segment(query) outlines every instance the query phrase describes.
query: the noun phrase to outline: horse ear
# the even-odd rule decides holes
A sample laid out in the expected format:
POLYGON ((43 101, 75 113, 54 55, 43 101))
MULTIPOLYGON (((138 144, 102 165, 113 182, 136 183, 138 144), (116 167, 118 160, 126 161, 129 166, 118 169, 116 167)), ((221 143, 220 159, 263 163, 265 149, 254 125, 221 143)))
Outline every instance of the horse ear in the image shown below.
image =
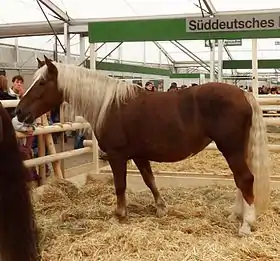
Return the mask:
POLYGON ((48 64, 46 63, 50 62, 50 59, 46 56, 44 54, 45 63, 48 64))
POLYGON ((48 68, 48 72, 52 74, 57 74, 57 69, 55 65, 54 65, 50 59, 48 59, 44 54, 45 62, 48 68))
POLYGON ((36 59, 38 63, 38 68, 42 68, 40 67, 44 66, 44 62, 42 61, 37 57, 36 59))

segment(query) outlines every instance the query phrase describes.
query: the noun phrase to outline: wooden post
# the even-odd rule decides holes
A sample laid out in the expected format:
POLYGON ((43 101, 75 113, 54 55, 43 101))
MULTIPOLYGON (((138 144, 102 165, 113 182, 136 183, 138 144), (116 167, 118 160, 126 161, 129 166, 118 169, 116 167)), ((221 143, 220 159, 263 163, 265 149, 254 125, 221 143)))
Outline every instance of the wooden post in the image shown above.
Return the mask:
MULTIPOLYGON (((65 151, 65 144, 64 139, 65 141, 65 132, 61 132, 60 137, 60 151, 63 152, 65 151)), ((60 111, 59 115, 60 115, 59 117, 60 123, 64 123, 65 119, 64 121, 64 114, 63 105, 60 105, 60 111)), ((65 178, 65 167, 63 158, 60 162, 61 171, 62 171, 63 178, 65 178)))
MULTIPOLYGON (((48 151, 49 155, 56 154, 56 149, 53 142, 52 134, 46 134, 45 136, 45 140, 48 151)), ((62 172, 60 167, 60 163, 59 161, 55 161, 53 162, 52 163, 53 168, 54 172, 54 175, 58 178, 63 178, 62 172)), ((48 126, 49 125, 48 123, 47 116, 44 114, 42 117, 42 122, 44 126, 48 126)))
MULTIPOLYGON (((45 140, 44 135, 38 135, 38 157, 43 157, 47 154, 44 153, 46 152, 45 149, 46 145, 45 144, 45 140)), ((39 168, 39 178, 40 176, 39 185, 41 185, 46 184, 46 171, 45 164, 41 164, 43 165, 39 165, 38 170, 39 168)), ((41 117, 35 121, 38 121, 36 122, 42 125, 42 117, 41 117)))
POLYGON ((99 164, 99 150, 97 141, 95 137, 94 132, 92 132, 92 143, 93 147, 92 145, 93 161, 93 170, 95 174, 99 174, 100 173, 99 164))
MULTIPOLYGON (((99 173, 99 161, 98 148, 98 144, 94 134, 94 132, 92 132, 92 140, 93 144, 92 148, 93 152, 93 157, 94 173, 99 173)), ((95 49, 96 45, 94 43, 90 43, 90 69, 95 70, 96 70, 96 53, 95 49)))
POLYGON ((259 96, 258 95, 258 40, 256 39, 252 39, 252 92, 255 97, 259 96))

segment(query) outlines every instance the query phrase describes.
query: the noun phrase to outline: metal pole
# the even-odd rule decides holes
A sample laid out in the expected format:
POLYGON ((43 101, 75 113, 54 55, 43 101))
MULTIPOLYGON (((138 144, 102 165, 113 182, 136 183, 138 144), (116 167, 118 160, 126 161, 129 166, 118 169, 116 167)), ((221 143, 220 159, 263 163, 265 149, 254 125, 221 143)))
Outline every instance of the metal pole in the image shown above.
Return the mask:
POLYGON ((19 47, 17 46, 19 46, 18 42, 18 38, 15 38, 15 43, 14 41, 15 47, 15 64, 14 64, 16 68, 19 64, 19 55, 20 57, 19 52, 19 47))
MULTIPOLYGON (((70 57, 71 53, 70 48, 70 42, 69 25, 66 23, 64 23, 64 47, 65 59, 64 61, 66 64, 70 63, 70 57)), ((62 132, 60 136, 60 143, 61 151, 63 152, 65 149, 64 142, 66 133, 62 132)), ((59 114, 59 118, 61 123, 64 123, 64 114, 63 107, 61 104, 59 114)), ((65 174, 65 171, 64 160, 59 161, 61 165, 61 169, 64 177, 65 174)), ((58 37, 57 39, 59 40, 58 37)))
POLYGON ((223 44, 224 46, 223 40, 218 40, 218 82, 222 82, 223 80, 223 44))
POLYGON ((257 97, 258 93, 258 65, 257 48, 257 39, 252 39, 252 91, 254 96, 257 97))
POLYGON ((84 62, 86 58, 85 55, 85 37, 81 34, 79 35, 80 41, 80 53, 79 64, 83 65, 84 67, 84 62))
POLYGON ((211 40, 210 41, 210 82, 214 82, 215 80, 215 41, 211 40))
POLYGON ((90 69, 95 70, 96 70, 96 56, 95 45, 94 43, 90 43, 90 69))
POLYGON ((146 65, 146 42, 144 42, 143 53, 143 64, 146 65))
POLYGON ((53 57, 54 61, 56 61, 57 63, 58 59, 58 42, 56 37, 55 39, 54 48, 53 52, 54 50, 53 57))
POLYGON ((204 84, 205 82, 205 74, 202 74, 201 72, 200 77, 200 84, 204 84))
POLYGON ((69 25, 66 23, 64 23, 64 40, 65 56, 65 63, 68 64, 70 63, 71 53, 70 46, 70 42, 69 25))
MULTIPOLYGON (((98 174, 99 172, 99 150, 97 140, 96 140, 94 132, 92 130, 92 140, 93 144, 92 148, 93 152, 93 169, 94 173, 98 174)), ((96 53, 95 49, 96 49, 95 43, 90 43, 90 69, 92 70, 96 70, 96 53)))
POLYGON ((118 55, 118 62, 121 63, 122 62, 123 52, 123 45, 121 45, 119 46, 118 55))

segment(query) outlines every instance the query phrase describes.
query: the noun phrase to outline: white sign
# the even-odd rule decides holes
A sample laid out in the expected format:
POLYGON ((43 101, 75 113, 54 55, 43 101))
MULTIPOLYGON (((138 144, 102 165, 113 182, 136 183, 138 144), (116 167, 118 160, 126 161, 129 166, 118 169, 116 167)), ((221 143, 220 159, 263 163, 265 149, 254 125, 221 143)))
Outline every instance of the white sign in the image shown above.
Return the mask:
POLYGON ((212 18, 208 17, 186 17, 186 32, 216 32, 239 31, 266 30, 280 29, 280 14, 278 15, 274 13, 272 14, 267 13, 265 14, 256 14, 228 15, 217 15, 212 18))
MULTIPOLYGON (((225 46, 242 46, 242 39, 227 39, 223 40, 224 47, 225 46)), ((210 47, 209 42, 209 40, 205 40, 205 47, 210 47)), ((218 40, 215 40, 215 45, 217 48, 218 44, 218 40)))

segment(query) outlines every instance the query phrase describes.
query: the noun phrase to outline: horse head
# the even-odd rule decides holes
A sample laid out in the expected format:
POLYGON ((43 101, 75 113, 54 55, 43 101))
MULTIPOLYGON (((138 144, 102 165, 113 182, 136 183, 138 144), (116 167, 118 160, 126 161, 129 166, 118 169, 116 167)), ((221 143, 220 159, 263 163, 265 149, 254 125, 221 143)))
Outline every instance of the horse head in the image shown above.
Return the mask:
POLYGON ((38 64, 38 68, 34 75, 34 79, 32 84, 27 90, 23 96, 16 109, 16 114, 20 122, 32 123, 35 119, 39 117, 53 108, 60 105, 63 100, 63 96, 62 92, 58 88, 57 79, 58 75, 58 71, 53 61, 44 56, 45 60, 46 61, 42 61, 37 57, 38 64))

